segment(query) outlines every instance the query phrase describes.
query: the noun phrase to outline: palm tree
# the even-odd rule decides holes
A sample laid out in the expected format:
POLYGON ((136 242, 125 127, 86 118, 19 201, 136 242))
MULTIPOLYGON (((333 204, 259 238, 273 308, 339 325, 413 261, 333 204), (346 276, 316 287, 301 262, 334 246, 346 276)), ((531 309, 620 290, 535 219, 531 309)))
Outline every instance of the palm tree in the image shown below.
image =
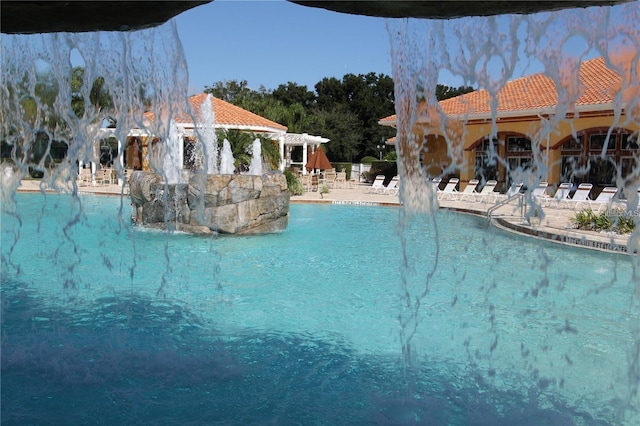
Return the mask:
POLYGON ((235 129, 230 129, 226 130, 217 130, 217 138, 220 152, 222 150, 222 146, 224 139, 228 139, 235 161, 235 166, 237 171, 245 172, 248 171, 252 156, 251 151, 253 143, 256 138, 260 139, 261 145, 262 160, 265 165, 272 170, 278 168, 280 161, 280 156, 277 142, 262 135, 256 135, 256 134, 235 129))

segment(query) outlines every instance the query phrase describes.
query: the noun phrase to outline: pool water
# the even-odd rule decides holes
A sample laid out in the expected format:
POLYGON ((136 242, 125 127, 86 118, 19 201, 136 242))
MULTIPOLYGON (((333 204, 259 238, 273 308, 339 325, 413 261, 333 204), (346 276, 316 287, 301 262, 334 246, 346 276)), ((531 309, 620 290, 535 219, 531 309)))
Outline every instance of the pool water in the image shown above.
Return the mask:
POLYGON ((281 234, 239 237, 202 237, 150 231, 130 226, 128 201, 116 197, 16 194, 17 212, 5 209, 2 218, 2 424, 303 424, 424 424, 447 425, 632 424, 637 417, 637 349, 639 313, 634 293, 633 259, 541 242, 490 228, 481 217, 441 212, 435 218, 416 216, 400 230, 401 208, 339 205, 291 205, 289 228, 281 234))

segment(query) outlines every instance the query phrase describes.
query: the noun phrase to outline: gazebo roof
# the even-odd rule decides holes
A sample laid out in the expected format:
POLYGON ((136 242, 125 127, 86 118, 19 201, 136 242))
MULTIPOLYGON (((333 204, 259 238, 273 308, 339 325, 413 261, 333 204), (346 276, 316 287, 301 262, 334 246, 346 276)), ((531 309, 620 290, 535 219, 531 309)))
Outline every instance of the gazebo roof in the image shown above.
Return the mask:
POLYGON ((287 133, 283 135, 271 135, 275 137, 283 136, 285 145, 297 146, 301 146, 305 144, 320 144, 325 143, 330 141, 330 139, 318 136, 310 135, 305 133, 301 134, 287 133))
MULTIPOLYGON (((218 128, 243 130, 258 133, 266 133, 282 134, 287 131, 287 127, 244 109, 212 96, 212 106, 214 115, 215 127, 218 128)), ((201 107, 207 97, 207 93, 203 93, 189 97, 189 104, 191 108, 191 114, 183 113, 177 114, 175 121, 183 127, 188 128, 192 128, 204 120, 201 117, 201 107)), ((145 117, 152 121, 156 118, 154 112, 146 112, 145 117)))

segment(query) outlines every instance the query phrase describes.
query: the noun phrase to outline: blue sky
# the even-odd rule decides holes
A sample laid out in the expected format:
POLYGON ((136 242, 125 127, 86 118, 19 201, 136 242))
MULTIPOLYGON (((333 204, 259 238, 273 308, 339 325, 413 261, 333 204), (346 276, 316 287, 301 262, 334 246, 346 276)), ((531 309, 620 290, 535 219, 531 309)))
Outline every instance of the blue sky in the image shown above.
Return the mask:
POLYGON ((217 0, 184 12, 175 18, 189 68, 189 95, 202 92, 205 86, 226 80, 247 80, 250 88, 257 89, 262 85, 271 90, 290 81, 306 86, 314 91, 314 85, 324 77, 335 77, 341 79, 346 73, 361 74, 372 72, 391 75, 390 46, 384 19, 338 13, 298 5, 281 0, 253 1, 217 0))

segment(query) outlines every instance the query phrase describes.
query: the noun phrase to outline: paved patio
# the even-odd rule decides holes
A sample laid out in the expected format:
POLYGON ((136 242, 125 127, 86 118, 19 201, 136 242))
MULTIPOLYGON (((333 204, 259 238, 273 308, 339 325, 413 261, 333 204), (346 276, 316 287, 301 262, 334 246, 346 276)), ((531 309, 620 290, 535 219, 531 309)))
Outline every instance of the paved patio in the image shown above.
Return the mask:
MULTIPOLYGON (((507 230, 524 234, 536 238, 548 239, 559 243, 610 252, 623 253, 640 253, 640 230, 631 235, 621 235, 574 229, 570 219, 576 213, 571 208, 543 207, 544 217, 537 222, 529 223, 523 218, 517 199, 496 209, 491 213, 492 223, 507 230)), ((316 191, 306 192, 301 196, 291 196, 291 203, 317 203, 400 206, 399 195, 369 194, 370 184, 355 184, 350 187, 332 189, 325 195, 316 191)), ((496 204, 492 203, 450 200, 439 200, 439 208, 487 216, 487 211, 496 204)), ((78 186, 78 192, 108 195, 113 195, 128 194, 127 188, 116 185, 105 185, 101 186, 78 186)), ((23 180, 18 190, 25 192, 41 191, 39 180, 23 180)))

